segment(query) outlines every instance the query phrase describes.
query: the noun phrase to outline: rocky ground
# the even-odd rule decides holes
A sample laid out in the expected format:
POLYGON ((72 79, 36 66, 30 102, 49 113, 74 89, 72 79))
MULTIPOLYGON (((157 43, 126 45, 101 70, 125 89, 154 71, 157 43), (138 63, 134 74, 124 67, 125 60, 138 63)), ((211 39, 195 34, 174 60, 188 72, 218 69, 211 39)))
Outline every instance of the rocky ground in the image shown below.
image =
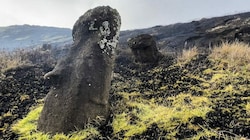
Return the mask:
POLYGON ((47 93, 49 89, 49 85, 44 81, 43 76, 45 73, 51 70, 51 68, 47 66, 23 66, 17 68, 11 69, 6 71, 0 79, 0 110, 1 114, 0 121, 0 139, 13 139, 17 138, 17 135, 11 131, 11 124, 20 119, 24 117, 30 111, 30 107, 34 106, 39 100, 44 98, 47 93))
MULTIPOLYGON (((117 53, 120 55, 116 59, 110 99, 112 113, 108 121, 103 125, 94 122, 92 127, 95 131, 87 130, 88 134, 83 139, 149 139, 202 139, 245 139, 250 138, 250 75, 248 69, 231 69, 226 61, 215 61, 210 58, 209 54, 198 54, 191 58, 184 61, 178 61, 175 57, 168 55, 164 55, 158 64, 143 64, 135 63, 129 53, 117 53)), ((31 110, 30 107, 37 104, 38 100, 43 98, 48 91, 49 87, 42 77, 51 68, 47 67, 28 66, 7 71, 4 78, 1 78, 0 88, 1 114, 0 139, 14 139, 20 136, 15 133, 10 129, 12 124, 26 115, 31 110)), ((69 136, 61 139, 69 139, 74 136, 69 136)), ((32 135, 37 131, 33 131, 28 135, 32 135)))
MULTIPOLYGON (((230 73, 224 69, 227 74, 217 79, 217 70, 219 70, 217 63, 208 59, 208 54, 200 54, 183 64, 176 64, 176 60, 170 57, 164 57, 159 65, 152 68, 148 67, 140 69, 138 65, 118 63, 120 71, 114 82, 114 96, 112 97, 116 99, 114 110, 116 116, 130 118, 130 123, 117 130, 115 139, 123 138, 136 139, 239 139, 250 138, 249 115, 246 106, 249 101, 249 96, 250 92, 249 87, 249 72, 245 75, 235 77, 230 73), (145 103, 153 110, 157 113, 174 117, 169 120, 175 123, 164 122, 160 119, 168 119, 168 117, 160 116, 152 114, 150 118, 146 119, 141 116, 150 114, 146 109, 145 103), (163 113, 163 111, 181 111, 182 113, 174 115, 168 115, 172 112, 163 113), (133 132, 128 129, 134 125, 139 126, 133 132), (166 109, 158 110, 154 108, 158 108, 164 106, 171 108, 170 110, 166 109), (121 104, 126 106, 121 114, 121 104), (141 132, 139 132, 141 127, 148 127, 141 132), (232 85, 233 89, 226 89, 232 85), (242 87, 237 89, 237 85, 241 85, 242 87), (156 121, 149 122, 152 119, 156 119, 156 121), (164 128, 166 124, 170 128, 164 128), (221 79, 224 76, 229 78, 221 79), (118 106, 117 102, 122 102, 118 106), (155 107, 151 104, 157 104, 155 107), (139 123, 141 121, 143 125, 139 123), (164 126, 162 123, 166 123, 164 126), (218 81, 213 81, 215 79, 218 81)), ((113 121, 116 121, 116 117, 113 121)))

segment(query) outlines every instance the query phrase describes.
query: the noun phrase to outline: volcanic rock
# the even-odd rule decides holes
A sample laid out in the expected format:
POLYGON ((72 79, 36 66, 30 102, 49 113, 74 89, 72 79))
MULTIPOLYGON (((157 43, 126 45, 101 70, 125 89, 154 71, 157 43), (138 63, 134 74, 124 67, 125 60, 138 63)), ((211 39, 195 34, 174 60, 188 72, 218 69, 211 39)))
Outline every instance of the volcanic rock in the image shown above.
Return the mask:
POLYGON ((106 118, 109 114, 109 103, 108 105, 109 92, 111 84, 111 78, 113 66, 113 57, 114 51, 118 42, 120 23, 120 17, 118 12, 108 6, 102 6, 89 10, 77 20, 74 26, 72 35, 73 37, 74 43, 67 57, 59 62, 53 70, 45 75, 45 79, 49 79, 53 87, 48 94, 45 100, 45 104, 38 122, 38 129, 44 132, 53 134, 58 133, 67 133, 74 130, 83 128, 89 120, 92 120, 99 116, 106 118))

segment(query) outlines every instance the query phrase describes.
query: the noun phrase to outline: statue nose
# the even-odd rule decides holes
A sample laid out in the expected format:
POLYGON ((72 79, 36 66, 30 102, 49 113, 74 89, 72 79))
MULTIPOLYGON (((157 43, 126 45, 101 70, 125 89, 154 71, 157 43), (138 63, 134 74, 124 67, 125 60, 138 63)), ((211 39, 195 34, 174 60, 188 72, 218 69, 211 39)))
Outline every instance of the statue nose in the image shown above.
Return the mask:
POLYGON ((44 78, 48 84, 49 83, 51 86, 55 87, 58 87, 60 84, 62 80, 62 77, 59 71, 54 71, 54 70, 50 72, 49 72, 44 75, 44 78))

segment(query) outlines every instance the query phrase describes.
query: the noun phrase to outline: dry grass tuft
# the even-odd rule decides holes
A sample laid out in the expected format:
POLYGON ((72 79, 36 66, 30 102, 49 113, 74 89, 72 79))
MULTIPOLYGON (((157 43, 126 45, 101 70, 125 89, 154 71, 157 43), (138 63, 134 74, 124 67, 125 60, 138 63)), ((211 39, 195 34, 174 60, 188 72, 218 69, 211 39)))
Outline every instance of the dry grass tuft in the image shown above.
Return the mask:
POLYGON ((10 69, 20 66, 24 64, 24 60, 23 62, 21 56, 18 52, 9 53, 11 52, 1 51, 0 52, 0 72, 2 73, 7 70, 10 69))
POLYGON ((181 55, 179 57, 178 55, 177 62, 180 63, 186 63, 193 59, 198 53, 198 51, 197 47, 192 47, 194 48, 184 49, 181 55))
POLYGON ((224 69, 237 70, 244 68, 242 69, 249 69, 250 71, 250 45, 242 42, 235 42, 231 43, 227 42, 225 42, 220 45, 220 46, 213 48, 211 55, 210 53, 210 58, 220 63, 224 69))
POLYGON ((56 62, 55 58, 53 58, 51 50, 42 48, 36 48, 34 49, 22 49, 16 50, 12 52, 4 51, 0 51, 0 73, 3 73, 8 70, 11 69, 21 66, 26 65, 40 65, 47 64, 53 66, 54 66, 56 62))

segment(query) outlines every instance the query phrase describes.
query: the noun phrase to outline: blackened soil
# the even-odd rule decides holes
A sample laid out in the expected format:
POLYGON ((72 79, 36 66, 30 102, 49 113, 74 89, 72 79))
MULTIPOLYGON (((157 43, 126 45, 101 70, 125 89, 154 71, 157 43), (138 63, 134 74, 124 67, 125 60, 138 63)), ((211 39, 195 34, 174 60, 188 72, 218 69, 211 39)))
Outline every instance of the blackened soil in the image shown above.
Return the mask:
POLYGON ((39 99, 43 99, 48 92, 49 86, 43 78, 44 74, 52 69, 51 67, 47 66, 24 66, 13 69, 10 69, 4 73, 5 77, 0 79, 0 111, 1 115, 0 120, 0 139, 16 139, 17 135, 11 131, 11 124, 17 120, 23 118, 29 111, 31 106, 35 105, 39 99))
MULTIPOLYGON (((114 71, 119 76, 114 76, 114 81, 113 79, 110 100, 111 106, 116 106, 117 102, 123 98, 115 93, 119 92, 127 92, 129 93, 134 91, 142 93, 143 98, 148 99, 155 98, 159 96, 163 98, 169 96, 174 96, 187 90, 195 96, 202 96, 204 91, 197 91, 192 89, 191 86, 199 86, 200 81, 196 78, 186 76, 187 73, 202 75, 204 70, 211 67, 212 63, 208 60, 207 55, 198 55, 195 59, 183 66, 174 65, 175 61, 173 57, 168 56, 164 56, 158 64, 152 64, 144 65, 133 62, 133 59, 127 56, 119 56, 116 60, 114 71), (117 83, 128 84, 130 88, 121 88, 122 85, 116 85, 117 83), (146 91, 153 91, 158 94, 143 94, 146 91), (160 89, 166 85, 167 85, 167 92, 160 89), (175 84, 178 81, 182 81, 176 87, 175 84), (141 81, 139 85, 133 82, 141 81)), ((49 84, 43 79, 43 75, 53 68, 46 66, 27 66, 10 70, 4 73, 6 77, 0 79, 0 110, 1 114, 0 123, 0 139, 15 139, 19 137, 10 130, 10 126, 18 119, 20 119, 26 115, 29 111, 31 106, 35 105, 39 99, 41 99, 45 97, 49 90, 49 84)), ((233 98, 217 98, 215 93, 215 97, 211 97, 213 100, 213 110, 207 114, 206 118, 196 117, 191 119, 190 123, 197 125, 207 125, 209 128, 222 130, 245 137, 250 137, 250 126, 238 118, 246 118, 246 110, 240 109, 242 104, 246 104, 246 101, 241 99, 241 97, 233 98), (227 111, 224 110, 228 108, 232 110, 227 111)), ((124 137, 123 131, 114 136, 112 127, 113 115, 117 112, 113 109, 110 117, 104 125, 98 126, 101 137, 95 139, 116 139, 124 137)), ((146 139, 150 140, 157 139, 162 139, 169 133, 159 129, 156 123, 151 125, 146 131, 131 138, 135 140, 140 139, 146 139)), ((192 129, 188 129, 185 123, 178 127, 179 131, 175 138, 178 139, 187 139, 198 133, 192 129)), ((237 96, 249 97, 249 90, 237 96)), ((204 75, 204 79, 210 79, 209 75, 204 75)), ((208 139, 221 139, 219 138, 211 137, 208 139)), ((207 137, 203 137, 202 139, 207 139, 207 137)), ((186 102, 190 102, 188 98, 186 102)), ((171 104, 171 100, 167 103, 171 104)), ((228 132, 227 135, 231 136, 228 132)))

